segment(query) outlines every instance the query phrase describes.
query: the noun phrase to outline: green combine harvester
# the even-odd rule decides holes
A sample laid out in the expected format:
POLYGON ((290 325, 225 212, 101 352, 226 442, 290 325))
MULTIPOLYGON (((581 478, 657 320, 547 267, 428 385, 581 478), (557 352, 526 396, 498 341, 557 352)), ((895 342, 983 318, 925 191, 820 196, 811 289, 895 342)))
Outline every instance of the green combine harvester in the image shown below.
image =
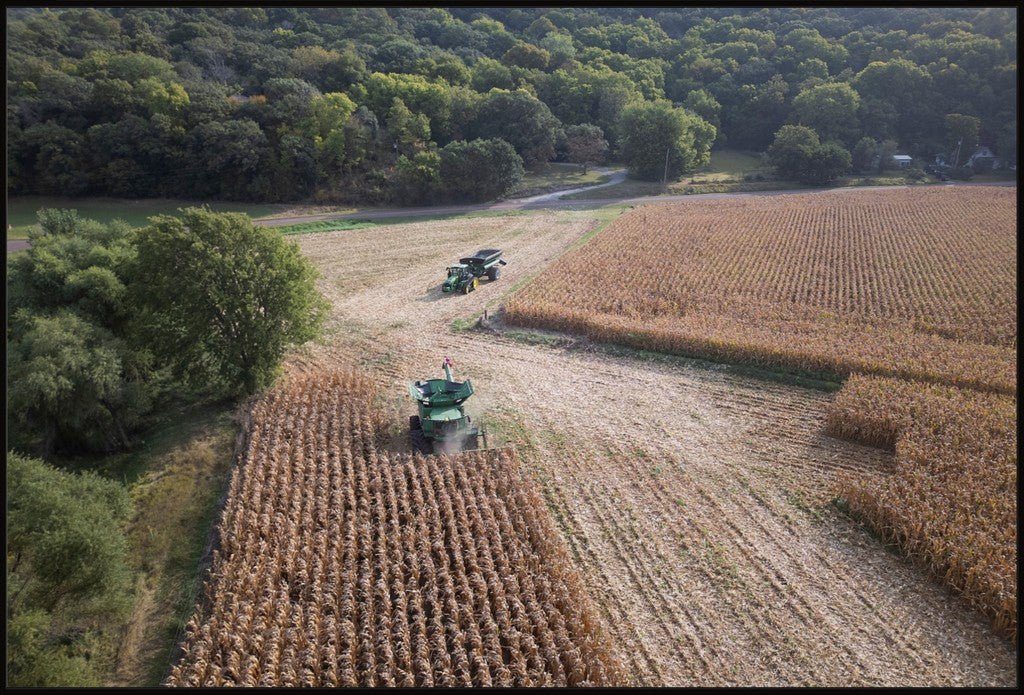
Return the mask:
POLYGON ((445 375, 443 379, 418 380, 409 385, 410 394, 417 402, 419 414, 410 417, 410 432, 413 448, 423 454, 451 453, 478 448, 478 438, 482 436, 486 447, 486 435, 478 428, 472 425, 470 416, 465 414, 463 404, 474 393, 470 379, 460 383, 453 380, 451 369, 452 361, 446 356, 442 365, 445 375))
POLYGON ((442 286, 442 291, 446 293, 453 292, 461 292, 467 294, 477 288, 480 278, 486 275, 492 282, 500 277, 501 266, 506 265, 506 261, 501 258, 502 253, 501 249, 482 249, 472 256, 461 258, 458 263, 447 268, 447 277, 442 286))

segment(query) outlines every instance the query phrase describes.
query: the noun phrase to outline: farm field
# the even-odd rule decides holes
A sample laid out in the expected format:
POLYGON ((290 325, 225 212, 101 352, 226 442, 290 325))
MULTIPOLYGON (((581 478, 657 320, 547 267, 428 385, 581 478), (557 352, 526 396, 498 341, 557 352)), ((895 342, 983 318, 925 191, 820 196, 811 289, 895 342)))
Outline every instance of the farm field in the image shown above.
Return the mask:
MULTIPOLYGON (((886 445, 897 449, 896 475, 864 475, 859 483, 844 483, 842 497, 886 539, 899 545, 972 604, 991 615, 997 627, 1016 639, 1016 411, 1016 196, 1012 189, 953 187, 942 189, 786 195, 763 201, 739 199, 643 207, 620 218, 588 246, 563 258, 507 304, 506 318, 512 323, 580 332, 594 339, 767 366, 836 374, 869 373, 883 380, 858 399, 859 411, 840 407, 829 422, 832 432, 850 434, 836 419, 846 414, 854 421, 903 409, 915 414, 886 445), (939 399, 943 408, 923 408, 922 402, 936 402, 928 383, 966 388, 968 396, 939 399), (997 406, 975 407, 974 389, 1003 397, 997 406), (620 279, 609 287, 606 274, 614 271, 620 279)), ((877 443, 868 426, 862 441, 877 443)))
POLYGON ((612 356, 601 351, 522 342, 504 330, 455 330, 487 309, 492 316, 511 291, 551 267, 598 224, 595 211, 557 213, 417 223, 297 237, 298 246, 322 269, 321 288, 334 304, 329 342, 292 356, 289 375, 317 374, 329 366, 362 368, 378 385, 377 402, 392 424, 388 451, 408 451, 407 418, 414 410, 406 382, 439 374, 443 355, 452 357, 457 378, 472 377, 476 390, 468 410, 490 430, 492 443, 511 443, 540 491, 586 589, 607 627, 627 681, 636 685, 918 685, 1014 685, 1014 646, 993 630, 985 616, 969 608, 904 557, 889 552, 864 528, 830 506, 843 473, 886 473, 896 465, 892 452, 832 438, 824 430, 833 394, 742 377, 711 367, 612 356), (508 262, 501 279, 468 295, 442 295, 444 267, 463 254, 487 247, 503 248, 508 262))
POLYGON ((1013 394, 1016 388, 1016 189, 952 187, 942 189, 834 192, 647 205, 625 214, 589 245, 560 259, 538 281, 513 297, 506 306, 506 319, 513 324, 566 331, 635 347, 842 375, 856 372, 940 382, 1013 394))
POLYGON ((388 452, 372 403, 372 382, 355 374, 323 372, 303 376, 267 394, 252 410, 246 454, 233 474, 209 587, 209 611, 190 624, 184 656, 167 683, 173 686, 441 686, 616 685, 622 681, 608 642, 539 497, 520 475, 511 449, 433 457, 388 452))

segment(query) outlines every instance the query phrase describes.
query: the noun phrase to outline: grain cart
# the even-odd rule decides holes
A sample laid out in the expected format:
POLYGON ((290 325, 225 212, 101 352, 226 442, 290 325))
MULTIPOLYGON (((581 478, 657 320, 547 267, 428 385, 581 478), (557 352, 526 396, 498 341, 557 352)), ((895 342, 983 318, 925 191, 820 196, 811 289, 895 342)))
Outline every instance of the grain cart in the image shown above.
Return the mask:
POLYGON ((453 362, 446 356, 442 364, 445 375, 443 379, 418 380, 408 386, 410 394, 417 403, 419 414, 410 417, 410 435, 414 449, 424 454, 437 453, 449 453, 478 448, 478 437, 483 436, 486 448, 486 435, 472 425, 470 416, 465 414, 463 404, 474 393, 470 379, 460 383, 453 380, 451 369, 453 362))
POLYGON ((506 261, 501 258, 502 253, 501 249, 482 249, 472 256, 461 258, 458 263, 447 268, 447 277, 442 286, 443 292, 460 292, 467 294, 478 287, 479 277, 487 276, 491 281, 499 279, 501 269, 500 266, 506 265, 506 261))

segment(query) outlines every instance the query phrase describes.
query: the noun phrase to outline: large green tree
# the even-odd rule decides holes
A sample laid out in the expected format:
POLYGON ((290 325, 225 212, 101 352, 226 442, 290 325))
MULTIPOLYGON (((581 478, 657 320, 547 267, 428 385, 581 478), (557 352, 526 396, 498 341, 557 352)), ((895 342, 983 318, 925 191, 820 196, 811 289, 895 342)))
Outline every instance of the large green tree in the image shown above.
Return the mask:
POLYGON ((691 172, 710 160, 710 148, 716 133, 714 126, 681 108, 675 108, 666 99, 653 102, 636 102, 623 109, 618 124, 620 155, 633 175, 646 180, 673 180, 682 174, 691 172))
POLYGON ((524 90, 506 91, 494 89, 488 94, 481 103, 475 120, 471 127, 471 132, 475 138, 486 139, 500 138, 514 147, 526 166, 549 161, 553 157, 561 124, 544 103, 524 90))
POLYGON ((454 141, 440 150, 440 179, 449 196, 458 200, 478 201, 491 200, 505 194, 520 182, 524 173, 522 159, 510 144, 501 139, 477 139, 470 141, 454 141))
POLYGON ((785 125, 778 132, 772 146, 768 149, 769 160, 776 169, 780 176, 813 185, 824 185, 831 182, 850 169, 852 162, 851 154, 843 147, 835 143, 821 143, 818 134, 813 130, 805 126, 795 125, 785 125))
POLYGON ((315 287, 317 272, 295 247, 272 230, 254 225, 246 214, 216 213, 204 208, 181 209, 180 216, 157 216, 137 234, 136 291, 133 298, 144 310, 156 351, 175 366, 177 373, 191 382, 215 381, 231 392, 251 393, 272 383, 287 348, 318 337, 329 306, 315 287))
POLYGON ((132 431, 147 411, 160 381, 151 352, 138 340, 134 320, 134 309, 128 298, 129 268, 135 253, 130 243, 131 229, 119 222, 106 225, 79 218, 74 210, 41 210, 39 230, 30 233, 31 247, 9 261, 8 304, 9 403, 12 420, 20 435, 37 437, 44 455, 59 449, 113 450, 129 446, 132 431))
POLYGON ((815 130, 823 140, 834 140, 848 144, 854 142, 859 131, 857 117, 860 100, 859 96, 848 84, 842 83, 818 85, 800 92, 793 100, 793 111, 796 121, 815 130))
POLYGON ((980 129, 980 119, 962 114, 954 113, 946 115, 944 119, 947 151, 957 160, 950 162, 952 166, 957 167, 971 155, 978 143, 978 137, 980 129))
POLYGON ((579 163, 585 174, 589 166, 604 163, 609 147, 600 128, 590 124, 582 124, 569 127, 565 129, 566 140, 565 144, 566 156, 569 161, 579 163))

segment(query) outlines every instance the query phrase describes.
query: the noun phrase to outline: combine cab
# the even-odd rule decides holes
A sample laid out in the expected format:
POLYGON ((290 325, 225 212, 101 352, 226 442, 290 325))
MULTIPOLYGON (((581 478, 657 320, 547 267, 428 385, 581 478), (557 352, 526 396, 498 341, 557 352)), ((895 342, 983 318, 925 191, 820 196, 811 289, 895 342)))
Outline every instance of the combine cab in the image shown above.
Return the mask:
POLYGON ((424 454, 450 453, 478 448, 478 439, 482 434, 480 430, 471 424, 471 418, 464 413, 463 403, 474 393, 470 379, 460 383, 453 380, 450 361, 446 356, 442 365, 446 378, 438 379, 419 380, 409 385, 410 394, 417 402, 419 414, 410 417, 410 431, 413 448, 424 454))
POLYGON ((500 277, 501 266, 506 265, 506 261, 501 258, 502 253, 501 249, 482 249, 472 256, 461 258, 459 263, 447 268, 447 277, 442 286, 443 292, 460 292, 467 294, 477 288, 480 278, 486 275, 491 281, 496 280, 500 277))

